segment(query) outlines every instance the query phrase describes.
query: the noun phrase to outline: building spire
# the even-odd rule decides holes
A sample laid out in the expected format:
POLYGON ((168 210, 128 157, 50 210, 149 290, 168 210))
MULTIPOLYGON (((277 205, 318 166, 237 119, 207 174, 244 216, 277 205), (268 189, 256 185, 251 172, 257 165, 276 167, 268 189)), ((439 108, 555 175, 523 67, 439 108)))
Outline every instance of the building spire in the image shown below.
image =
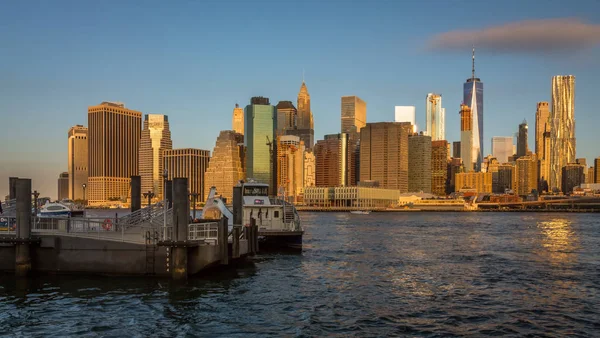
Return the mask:
POLYGON ((304 84, 305 80, 305 72, 303 67, 302 76, 302 81, 304 84))
POLYGON ((472 79, 475 79, 475 48, 473 44, 472 53, 472 79))

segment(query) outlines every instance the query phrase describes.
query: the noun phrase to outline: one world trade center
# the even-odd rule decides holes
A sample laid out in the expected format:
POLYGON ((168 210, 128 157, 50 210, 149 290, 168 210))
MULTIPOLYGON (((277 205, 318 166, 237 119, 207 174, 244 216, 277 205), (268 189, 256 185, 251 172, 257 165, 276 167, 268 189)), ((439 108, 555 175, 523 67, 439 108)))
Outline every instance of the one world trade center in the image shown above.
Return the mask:
POLYGON ((472 166, 475 172, 481 171, 483 157, 483 84, 480 79, 475 77, 475 50, 473 47, 472 56, 472 75, 464 84, 464 104, 471 108, 473 125, 472 129, 473 133, 473 137, 472 158, 474 162, 473 164, 464 164, 466 168, 472 166))

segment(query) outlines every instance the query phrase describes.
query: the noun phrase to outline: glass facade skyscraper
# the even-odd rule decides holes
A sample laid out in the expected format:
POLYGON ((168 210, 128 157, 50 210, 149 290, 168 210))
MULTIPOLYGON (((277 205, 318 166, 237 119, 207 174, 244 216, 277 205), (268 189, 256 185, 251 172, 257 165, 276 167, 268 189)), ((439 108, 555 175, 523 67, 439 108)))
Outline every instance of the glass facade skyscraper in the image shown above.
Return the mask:
POLYGON ((483 125, 483 84, 480 79, 475 77, 474 61, 475 59, 473 48, 472 61, 472 74, 471 78, 467 79, 463 86, 464 91, 463 103, 471 108, 473 125, 472 128, 473 134, 472 157, 475 166, 474 171, 480 171, 482 162, 484 156, 483 139, 484 134, 483 125))
POLYGON ((275 135, 275 131, 277 128, 277 115, 275 107, 269 104, 269 98, 259 97, 253 97, 250 104, 245 107, 245 129, 244 141, 246 148, 246 154, 247 158, 246 167, 247 178, 262 183, 269 184, 271 195, 276 193, 275 169, 276 164, 273 160, 273 154, 277 154, 277 141, 275 135))

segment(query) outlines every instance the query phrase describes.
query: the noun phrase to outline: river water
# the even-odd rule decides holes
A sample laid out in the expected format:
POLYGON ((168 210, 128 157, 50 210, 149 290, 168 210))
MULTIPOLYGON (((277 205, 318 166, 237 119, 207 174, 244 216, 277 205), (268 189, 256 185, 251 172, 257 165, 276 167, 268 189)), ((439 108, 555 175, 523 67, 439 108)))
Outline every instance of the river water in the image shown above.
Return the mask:
POLYGON ((7 275, 0 277, 0 332, 12 335, 67 336, 84 334, 94 336, 319 336, 329 335, 350 336, 466 336, 512 335, 557 336, 596 336, 600 334, 600 227, 598 214, 523 213, 373 213, 369 215, 352 215, 348 213, 301 213, 306 232, 304 251, 300 254, 263 254, 232 267, 212 271, 204 276, 192 277, 185 285, 174 283, 167 279, 58 276, 37 277, 24 284, 7 275))

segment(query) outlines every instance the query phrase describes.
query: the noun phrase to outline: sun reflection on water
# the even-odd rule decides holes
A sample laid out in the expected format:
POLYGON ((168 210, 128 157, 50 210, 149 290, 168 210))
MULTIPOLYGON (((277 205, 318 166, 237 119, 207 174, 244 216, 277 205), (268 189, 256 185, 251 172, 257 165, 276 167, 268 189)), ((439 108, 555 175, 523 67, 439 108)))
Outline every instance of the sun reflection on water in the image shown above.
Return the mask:
POLYGON ((571 220, 561 218, 547 221, 538 222, 537 226, 543 236, 542 239, 542 245, 545 249, 552 264, 560 264, 571 263, 575 260, 576 256, 574 252, 579 248, 579 239, 577 235, 573 230, 571 224, 571 220))

